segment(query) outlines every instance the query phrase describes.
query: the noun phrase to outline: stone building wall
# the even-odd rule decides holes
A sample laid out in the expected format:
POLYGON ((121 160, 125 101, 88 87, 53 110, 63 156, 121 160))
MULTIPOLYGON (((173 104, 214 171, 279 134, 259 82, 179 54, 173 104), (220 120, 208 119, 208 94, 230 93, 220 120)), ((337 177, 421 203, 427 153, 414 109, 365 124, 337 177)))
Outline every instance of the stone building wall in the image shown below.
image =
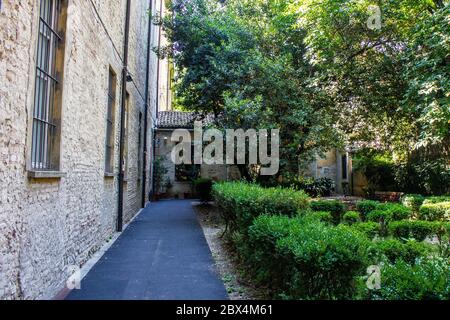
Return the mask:
POLYGON ((343 179, 343 172, 342 155, 346 154, 334 149, 327 152, 321 157, 318 156, 308 167, 306 171, 300 172, 305 175, 316 179, 323 178, 328 178, 334 181, 336 189, 335 191, 340 194, 350 192, 351 190, 352 176, 352 172, 353 172, 351 155, 347 152, 347 179, 343 179), (345 190, 343 183, 344 184, 349 184, 349 190, 345 190))
MULTIPOLYGON (((171 152, 176 143, 171 141, 173 130, 169 129, 161 129, 157 131, 156 138, 156 156, 163 158, 162 164, 168 171, 165 178, 169 180, 171 184, 171 189, 164 188, 162 191, 167 198, 182 198, 196 196, 191 182, 181 182, 176 180, 176 167, 171 158, 171 152)), ((211 165, 201 164, 199 177, 210 179, 214 181, 223 181, 240 180, 241 178, 239 170, 237 166, 223 165, 211 165)), ((192 142, 194 138, 193 130, 191 133, 192 142)))
MULTIPOLYGON (((118 153, 122 56, 126 0, 68 0, 65 50, 61 127, 61 170, 66 176, 60 179, 30 179, 26 168, 27 158, 31 144, 29 140, 30 120, 33 108, 39 9, 39 1, 26 1, 4 0, 0 14, 0 299, 48 299, 54 297, 64 286, 67 276, 67 267, 71 265, 82 266, 110 237, 116 230, 118 177, 105 177, 105 153, 108 76, 110 67, 117 75, 115 118, 115 173, 118 173, 118 153)), ((139 113, 144 111, 148 17, 148 0, 133 0, 131 15, 129 70, 134 80, 126 85, 130 100, 128 136, 128 169, 125 193, 124 222, 129 221, 141 208, 141 174, 138 170, 139 113)), ((155 115, 155 71, 156 57, 152 54, 151 100, 149 115, 149 129, 153 126, 155 115)), ((148 147, 151 151, 152 135, 148 130, 148 147)), ((158 39, 152 37, 152 47, 158 39)))

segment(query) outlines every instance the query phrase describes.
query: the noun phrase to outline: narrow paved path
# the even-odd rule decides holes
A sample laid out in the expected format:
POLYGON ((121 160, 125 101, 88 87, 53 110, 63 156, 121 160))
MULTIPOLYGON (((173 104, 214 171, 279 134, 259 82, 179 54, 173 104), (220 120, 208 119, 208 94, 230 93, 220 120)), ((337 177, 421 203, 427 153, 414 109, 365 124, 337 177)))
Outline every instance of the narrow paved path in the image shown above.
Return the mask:
POLYGON ((131 300, 143 299, 158 300, 223 300, 228 298, 224 285, 216 273, 211 253, 190 201, 163 201, 151 204, 136 218, 113 245, 85 277, 81 284, 81 290, 73 290, 66 299, 73 300, 120 300, 124 299, 131 300))

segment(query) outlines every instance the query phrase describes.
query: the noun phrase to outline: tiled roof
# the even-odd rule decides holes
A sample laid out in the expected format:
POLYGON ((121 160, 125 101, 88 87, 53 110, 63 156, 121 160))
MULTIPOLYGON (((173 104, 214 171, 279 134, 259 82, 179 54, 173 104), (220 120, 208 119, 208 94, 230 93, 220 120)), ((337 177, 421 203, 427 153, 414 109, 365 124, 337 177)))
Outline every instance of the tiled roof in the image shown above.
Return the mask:
POLYGON ((158 112, 158 128, 163 129, 178 129, 176 128, 185 129, 190 129, 194 128, 194 123, 196 120, 201 121, 205 124, 211 123, 213 120, 213 116, 209 115, 205 118, 195 113, 189 112, 168 111, 158 112))

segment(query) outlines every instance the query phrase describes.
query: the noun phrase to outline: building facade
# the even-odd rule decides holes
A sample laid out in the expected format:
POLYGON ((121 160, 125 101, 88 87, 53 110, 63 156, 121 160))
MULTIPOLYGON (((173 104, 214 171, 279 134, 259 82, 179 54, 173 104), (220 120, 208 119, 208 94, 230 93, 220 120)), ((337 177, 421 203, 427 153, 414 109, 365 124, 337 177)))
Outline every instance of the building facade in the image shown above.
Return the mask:
POLYGON ((156 119, 158 57, 148 49, 157 46, 160 41, 159 27, 153 24, 148 14, 161 11, 163 0, 51 0, 19 1, 5 0, 0 9, 0 299, 51 299, 64 288, 70 266, 82 266, 117 231, 121 199, 123 204, 122 220, 125 224, 137 214, 151 191, 151 162, 153 146, 153 129, 156 119), (123 73, 126 63, 125 46, 128 50, 128 68, 123 73), (129 27, 127 31, 127 14, 129 19, 129 27))
MULTIPOLYGON (((160 179, 154 179, 162 181, 156 181, 155 191, 160 197, 167 198, 175 198, 182 199, 196 197, 192 181, 198 178, 210 179, 214 181, 222 181, 239 180, 241 177, 238 167, 231 165, 221 165, 217 164, 211 165, 204 164, 198 165, 176 165, 172 160, 172 151, 177 142, 172 142, 172 135, 175 129, 181 129, 188 130, 191 134, 191 140, 194 141, 194 122, 196 118, 194 113, 174 111, 159 111, 157 126, 155 137, 155 156, 158 160, 165 173, 160 179)), ((213 117, 210 116, 203 120, 204 124, 210 123, 213 117)))

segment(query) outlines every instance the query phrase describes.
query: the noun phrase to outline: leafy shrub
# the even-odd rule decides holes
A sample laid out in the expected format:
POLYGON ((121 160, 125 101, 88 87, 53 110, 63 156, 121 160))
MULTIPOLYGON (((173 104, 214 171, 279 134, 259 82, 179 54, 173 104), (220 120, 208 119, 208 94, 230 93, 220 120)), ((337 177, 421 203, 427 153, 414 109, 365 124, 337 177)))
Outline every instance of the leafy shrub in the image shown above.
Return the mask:
POLYGON ((253 267, 256 278, 256 282, 267 284, 272 287, 280 287, 284 286, 285 264, 281 262, 283 258, 276 251, 276 245, 278 240, 287 236, 298 221, 285 216, 272 216, 264 215, 257 218, 254 223, 249 229, 248 233, 249 237, 249 241, 243 241, 238 244, 238 250, 248 265, 253 267))
POLYGON ((365 200, 357 203, 357 210, 361 213, 364 218, 371 212, 377 209, 378 205, 380 205, 380 203, 376 201, 370 200, 365 200))
POLYGON ((356 223, 361 222, 360 213, 358 212, 350 211, 346 213, 345 213, 343 217, 343 222, 350 225, 356 223))
POLYGON ((450 202, 443 202, 439 203, 432 203, 424 204, 420 209, 419 214, 419 218, 424 220, 431 221, 450 221, 450 202))
POLYGON ((424 259, 413 265, 401 260, 397 260, 395 264, 386 264, 381 269, 381 289, 371 291, 367 289, 366 298, 377 300, 446 300, 450 299, 450 272, 447 259, 434 258, 432 259, 424 259))
POLYGON ((341 219, 344 212, 344 205, 340 201, 334 200, 323 200, 321 201, 315 201, 311 202, 311 208, 313 211, 324 212, 329 212, 332 214, 334 223, 339 223, 341 219))
POLYGON ((259 282, 269 284, 275 296, 284 295, 294 299, 340 299, 351 298, 356 291, 355 278, 364 272, 367 261, 367 253, 370 243, 366 238, 344 226, 332 227, 306 218, 290 218, 278 216, 259 216, 249 231, 249 242, 250 250, 246 251, 249 255, 245 260, 250 262, 259 282))
POLYGON ((295 299, 348 299, 353 297, 356 291, 355 278, 364 271, 367 261, 368 248, 370 244, 365 237, 345 226, 331 227, 315 223, 304 223, 295 232, 291 232, 288 237, 280 239, 277 244, 277 250, 282 255, 288 258, 288 265, 293 272, 290 277, 289 286, 286 290, 288 295, 295 299))
POLYGON ((258 185, 241 182, 227 182, 225 183, 216 183, 213 187, 213 195, 224 216, 227 225, 231 227, 231 231, 240 231, 245 234, 248 228, 252 223, 255 217, 266 214, 271 215, 283 215, 292 216, 296 215, 300 211, 309 208, 309 197, 303 192, 291 189, 273 188, 263 188, 258 185))
POLYGON ((288 178, 283 181, 280 185, 286 188, 293 188, 297 190, 302 190, 312 197, 324 197, 330 196, 335 189, 335 184, 333 180, 328 178, 321 178, 317 179, 298 177, 294 177, 292 178, 288 178))
POLYGON ((424 241, 427 237, 432 236, 439 234, 442 224, 437 222, 419 221, 410 221, 404 220, 390 223, 388 227, 390 234, 397 238, 403 239, 407 239, 411 237, 419 241, 424 241))
POLYGON ((388 223, 392 221, 397 221, 404 220, 410 218, 412 214, 412 210, 400 204, 395 204, 387 203, 385 204, 380 204, 377 209, 373 211, 368 214, 366 220, 369 221, 383 223, 388 223))
POLYGON ((395 175, 401 190, 408 193, 413 193, 427 195, 436 195, 448 194, 450 191, 450 170, 448 167, 448 161, 446 157, 442 156, 438 158, 429 158, 425 153, 421 155, 419 150, 408 163, 401 164, 397 166, 395 175))
POLYGON ((395 239, 389 239, 377 243, 377 248, 382 254, 386 256, 391 263, 395 263, 396 259, 401 259, 406 262, 411 264, 415 263, 416 259, 422 257, 426 257, 430 252, 430 246, 424 243, 419 242, 412 240, 408 241, 405 243, 395 239))
POLYGON ((409 195, 405 195, 402 199, 402 204, 413 211, 414 213, 418 213, 421 205, 424 203, 425 199, 426 198, 421 195, 415 195, 411 194, 409 195))
POLYGON ((322 222, 329 223, 329 224, 333 223, 333 217, 331 213, 329 212, 324 212, 318 211, 320 212, 311 212, 309 215, 314 218, 322 222))
POLYGON ((450 202, 450 196, 436 196, 432 197, 428 197, 424 200, 423 204, 434 204, 444 202, 450 202))
POLYGON ((399 189, 396 181, 395 180, 395 173, 396 167, 391 155, 387 154, 381 154, 374 150, 365 148, 360 150, 353 158, 354 164, 354 170, 357 171, 362 172, 368 181, 370 189, 375 189, 378 191, 395 191, 399 189))
POLYGON ((383 223, 387 223, 393 220, 393 216, 392 212, 383 210, 376 210, 374 211, 373 211, 367 215, 367 221, 374 222, 383 223))
POLYGON ((396 221, 403 220, 410 218, 412 215, 412 209, 406 207, 400 204, 390 203, 386 203, 384 204, 380 204, 377 209, 378 210, 388 211, 392 217, 392 220, 396 221))
POLYGON ((206 202, 211 200, 212 198, 212 191, 213 181, 210 179, 201 178, 194 181, 194 185, 196 192, 199 197, 201 201, 206 202))
POLYGON ((374 238, 381 233, 381 228, 379 223, 371 222, 359 222, 361 223, 356 223, 351 226, 351 228, 365 235, 370 239, 374 238))

